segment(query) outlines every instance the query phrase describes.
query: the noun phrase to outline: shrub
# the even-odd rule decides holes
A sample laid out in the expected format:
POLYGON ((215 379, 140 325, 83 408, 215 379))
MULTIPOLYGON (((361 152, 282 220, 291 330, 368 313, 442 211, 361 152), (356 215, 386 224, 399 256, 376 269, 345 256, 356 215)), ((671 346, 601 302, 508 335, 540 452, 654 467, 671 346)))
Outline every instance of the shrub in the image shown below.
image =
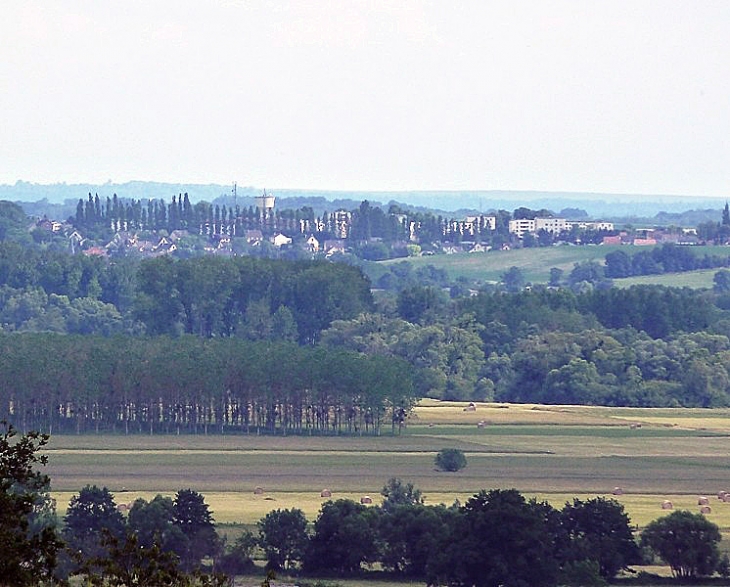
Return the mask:
POLYGON ((439 451, 435 459, 435 464, 437 468, 443 471, 454 472, 461 470, 468 464, 464 453, 460 450, 447 448, 439 451))

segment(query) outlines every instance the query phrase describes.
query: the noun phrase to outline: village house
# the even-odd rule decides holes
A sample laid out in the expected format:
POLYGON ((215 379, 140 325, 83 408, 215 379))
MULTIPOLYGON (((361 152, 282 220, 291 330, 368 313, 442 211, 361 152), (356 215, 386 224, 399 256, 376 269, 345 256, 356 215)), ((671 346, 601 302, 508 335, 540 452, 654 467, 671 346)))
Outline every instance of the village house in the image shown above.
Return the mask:
POLYGON ((283 246, 290 245, 293 239, 281 233, 277 233, 269 240, 275 247, 279 248, 283 246))
POLYGON ((98 246, 94 246, 86 249, 82 251, 83 255, 91 257, 92 256, 107 257, 107 251, 104 247, 98 246))
POLYGON ((171 254, 177 250, 177 245, 173 242, 167 237, 161 237, 157 244, 152 251, 155 256, 167 255, 171 254))
POLYGON ((324 251, 326 256, 329 257, 335 253, 339 253, 344 254, 346 249, 346 241, 339 239, 332 239, 324 241, 324 251))
POLYGON ((305 241, 305 245, 308 250, 313 253, 319 252, 320 248, 320 244, 318 240, 314 235, 310 235, 305 241))
POLYGON ((259 244, 263 241, 264 237, 262 231, 259 229, 253 229, 251 230, 245 230, 244 235, 246 242, 250 245, 255 245, 259 244))

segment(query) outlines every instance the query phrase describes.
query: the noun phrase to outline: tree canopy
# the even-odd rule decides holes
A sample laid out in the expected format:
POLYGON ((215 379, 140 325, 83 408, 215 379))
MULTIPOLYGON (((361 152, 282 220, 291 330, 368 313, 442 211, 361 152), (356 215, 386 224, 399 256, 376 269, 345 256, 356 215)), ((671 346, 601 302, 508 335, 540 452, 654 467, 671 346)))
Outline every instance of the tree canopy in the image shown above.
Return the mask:
POLYGON ((674 576, 683 579, 694 579, 699 577, 712 575, 715 571, 720 558, 718 546, 721 540, 719 527, 701 514, 678 510, 666 516, 650 522, 641 534, 641 542, 653 551, 670 566, 674 576))
POLYGON ((52 577, 61 543, 56 533, 55 520, 55 511, 48 503, 47 496, 50 489, 49 477, 39 470, 47 463, 47 456, 40 454, 48 442, 48 436, 32 432, 18 436, 17 430, 3 421, 0 425, 0 551, 0 580, 7 585, 27 585, 35 581, 48 580, 52 577), (42 518, 43 514, 48 514, 47 518, 42 518))

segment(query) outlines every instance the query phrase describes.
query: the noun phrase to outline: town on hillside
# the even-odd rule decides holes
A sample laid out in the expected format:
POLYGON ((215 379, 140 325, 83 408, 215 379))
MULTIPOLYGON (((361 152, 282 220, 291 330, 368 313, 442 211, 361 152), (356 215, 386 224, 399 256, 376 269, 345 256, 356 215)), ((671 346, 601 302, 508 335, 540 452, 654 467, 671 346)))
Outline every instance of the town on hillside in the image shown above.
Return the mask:
POLYGON ((648 245, 662 244, 693 245, 725 241, 729 235, 725 224, 707 222, 698 228, 675 227, 651 227, 617 228, 613 222, 559 217, 550 211, 519 207, 511 213, 503 210, 454 218, 392 205, 387 211, 364 200, 355 210, 340 209, 316 215, 311 207, 283 209, 277 207, 275 196, 264 191, 253 207, 229 206, 199 202, 192 204, 187 193, 172 197, 170 203, 163 200, 126 200, 115 195, 103 201, 98 195, 79 200, 75 214, 64 221, 44 217, 36 219, 29 228, 35 240, 56 249, 104 257, 117 255, 147 257, 170 255, 186 257, 208 254, 223 256, 247 255, 289 258, 327 258, 348 254, 370 261, 435 254, 476 253, 514 248, 558 245, 619 244, 648 245))

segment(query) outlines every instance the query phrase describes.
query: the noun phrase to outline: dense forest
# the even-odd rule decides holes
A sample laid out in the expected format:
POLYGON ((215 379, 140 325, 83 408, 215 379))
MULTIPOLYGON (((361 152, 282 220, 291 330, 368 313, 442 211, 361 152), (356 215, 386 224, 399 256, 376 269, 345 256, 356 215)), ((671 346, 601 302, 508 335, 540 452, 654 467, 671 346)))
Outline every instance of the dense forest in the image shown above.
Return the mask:
POLYGON ((650 263, 663 270, 725 264, 724 256, 699 258, 690 248, 668 245, 634 253, 608 253, 605 263, 581 262, 564 278, 557 270, 549 286, 527 285, 513 266, 498 285, 450 281, 443 270, 394 265, 378 280, 388 287, 373 294, 372 284, 358 266, 326 260, 283 260, 247 256, 174 258, 103 257, 71 254, 17 240, 22 215, 11 205, 0 210, 0 325, 3 356, 0 365, 0 410, 18 426, 78 432, 100 430, 135 432, 255 430, 274 433, 380 433, 383 421, 399 426, 409 405, 417 397, 469 400, 645 406, 730 406, 730 271, 719 269, 713 291, 650 286, 613 288, 609 276, 650 263), (392 371, 400 371, 401 386, 391 378, 392 371), (276 363, 251 358, 280 356, 276 363))

